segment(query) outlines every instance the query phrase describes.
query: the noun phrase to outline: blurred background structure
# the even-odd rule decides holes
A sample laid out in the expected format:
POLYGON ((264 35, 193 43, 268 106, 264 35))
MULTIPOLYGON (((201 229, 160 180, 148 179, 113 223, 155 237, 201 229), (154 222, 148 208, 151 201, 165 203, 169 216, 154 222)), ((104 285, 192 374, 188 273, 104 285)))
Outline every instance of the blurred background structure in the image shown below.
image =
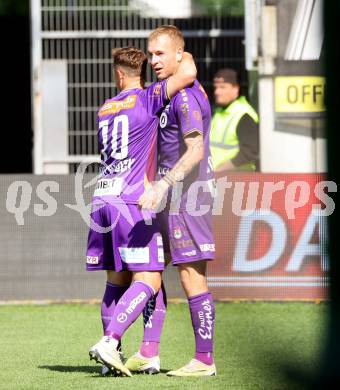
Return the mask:
MULTIPOLYGON (((259 105, 259 113, 261 120, 260 132, 261 168, 262 172, 294 172, 307 173, 326 172, 325 105, 324 107, 325 81, 322 64, 324 37, 322 20, 323 12, 323 0, 288 0, 262 2, 259 13, 261 18, 255 19, 255 11, 250 11, 250 23, 246 23, 247 27, 259 24, 255 31, 260 31, 258 43, 250 43, 247 53, 247 69, 252 69, 254 65, 257 67, 259 79, 258 87, 259 105)), ((248 37, 253 41, 254 35, 249 30, 248 37)), ((245 4, 255 4, 253 0, 245 4)))
MULTIPOLYGON (((258 102, 261 121, 261 166, 263 172, 324 172, 326 168, 324 128, 322 104, 325 86, 321 66, 323 37, 322 26, 322 0, 276 1, 252 0, 243 1, 220 0, 213 1, 189 0, 167 4, 150 0, 138 1, 125 0, 117 1, 98 0, 88 1, 47 1, 31 0, 32 28, 32 68, 34 143, 33 173, 73 173, 80 161, 97 161, 96 112, 99 106, 107 97, 115 94, 116 90, 112 82, 111 49, 127 45, 134 45, 146 50, 146 39, 152 29, 161 24, 175 24, 182 30, 186 39, 187 49, 193 53, 197 62, 200 80, 211 98, 213 74, 219 69, 226 66, 234 68, 241 73, 243 87, 247 87, 247 70, 250 76, 250 96, 254 103, 258 102)), ((150 67, 147 82, 154 80, 150 67)))
MULTIPOLYGON (((80 161, 98 161, 98 151, 96 121, 96 114, 99 106, 109 97, 115 95, 117 91, 113 83, 111 50, 118 47, 129 46, 136 46, 146 51, 147 38, 152 29, 162 24, 175 24, 183 31, 186 42, 186 49, 193 53, 198 66, 199 78, 210 95, 212 91, 212 78, 217 69, 228 65, 237 69, 245 76, 244 67, 244 37, 243 4, 239 1, 238 6, 231 9, 226 5, 238 3, 233 1, 174 0, 170 3, 148 0, 121 0, 117 1, 97 0, 86 1, 64 0, 31 0, 32 26, 32 82, 34 93, 34 173, 73 173, 80 161)), ((151 67, 148 67, 147 82, 155 81, 151 67)))

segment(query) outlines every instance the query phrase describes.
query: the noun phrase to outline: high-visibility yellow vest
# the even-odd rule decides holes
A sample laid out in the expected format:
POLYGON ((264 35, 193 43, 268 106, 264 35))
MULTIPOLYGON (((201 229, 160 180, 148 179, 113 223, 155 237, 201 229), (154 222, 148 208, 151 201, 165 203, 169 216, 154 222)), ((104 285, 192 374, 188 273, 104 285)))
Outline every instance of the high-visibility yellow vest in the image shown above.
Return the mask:
MULTIPOLYGON (((237 127, 241 118, 247 113, 257 124, 260 121, 256 112, 247 101, 244 96, 241 96, 224 109, 220 107, 215 109, 211 124, 210 139, 210 149, 214 168, 226 161, 231 159, 237 155, 239 151, 239 141, 237 135, 237 127)), ((238 170, 253 171, 256 169, 255 162, 250 162, 237 167, 238 170)))

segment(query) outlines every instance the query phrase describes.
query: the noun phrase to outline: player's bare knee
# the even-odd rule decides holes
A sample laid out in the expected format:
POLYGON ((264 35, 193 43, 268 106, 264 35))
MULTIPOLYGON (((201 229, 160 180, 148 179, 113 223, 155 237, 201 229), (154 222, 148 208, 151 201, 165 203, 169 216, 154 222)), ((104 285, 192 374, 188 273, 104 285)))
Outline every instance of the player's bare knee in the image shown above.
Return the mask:
POLYGON ((118 285, 127 285, 131 283, 132 277, 132 273, 129 271, 116 272, 114 271, 108 270, 107 273, 107 281, 113 284, 118 285))
POLYGON ((191 281, 190 274, 186 268, 181 266, 178 267, 180 278, 181 284, 185 292, 187 292, 190 288, 191 281))
POLYGON ((198 262, 196 263, 182 264, 178 266, 179 268, 180 278, 182 286, 187 296, 191 296, 199 294, 208 290, 207 282, 205 274, 206 268, 205 262, 198 262))
POLYGON ((190 296, 191 294, 190 284, 188 280, 184 279, 181 278, 181 284, 183 289, 187 296, 190 296))
POLYGON ((161 272, 157 271, 146 271, 144 272, 135 272, 133 276, 133 280, 136 281, 141 281, 151 286, 156 294, 159 290, 161 286, 162 278, 161 272))
POLYGON ((189 268, 191 273, 195 275, 205 277, 206 273, 206 268, 207 262, 204 260, 203 260, 187 264, 189 268))

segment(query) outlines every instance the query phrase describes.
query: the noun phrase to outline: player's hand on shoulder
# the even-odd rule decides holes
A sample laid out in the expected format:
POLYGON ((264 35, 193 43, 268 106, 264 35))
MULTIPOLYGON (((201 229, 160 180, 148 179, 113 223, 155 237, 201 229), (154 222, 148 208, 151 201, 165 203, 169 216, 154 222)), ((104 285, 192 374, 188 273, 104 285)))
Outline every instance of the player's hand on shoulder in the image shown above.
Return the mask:
POLYGON ((194 61, 192 54, 186 51, 184 51, 182 55, 182 61, 194 61))
POLYGON ((197 74, 197 69, 193 58, 191 54, 185 51, 182 56, 182 60, 179 62, 179 66, 174 74, 168 78, 167 83, 167 94, 170 99, 174 96, 182 89, 191 85, 195 81, 197 74))

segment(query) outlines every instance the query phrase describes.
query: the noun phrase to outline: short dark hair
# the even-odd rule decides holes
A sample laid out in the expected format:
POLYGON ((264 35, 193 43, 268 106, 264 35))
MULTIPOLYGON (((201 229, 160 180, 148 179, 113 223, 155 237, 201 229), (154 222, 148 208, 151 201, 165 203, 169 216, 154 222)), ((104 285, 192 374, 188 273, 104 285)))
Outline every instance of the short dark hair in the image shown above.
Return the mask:
POLYGON ((145 78, 147 62, 147 57, 145 53, 141 50, 137 48, 133 47, 125 47, 121 48, 112 50, 113 63, 113 67, 122 67, 126 71, 129 76, 140 76, 144 80, 145 78))
POLYGON ((235 85, 240 85, 240 82, 238 73, 236 70, 229 68, 225 68, 218 70, 214 77, 214 79, 217 78, 223 79, 224 82, 229 83, 235 85))

